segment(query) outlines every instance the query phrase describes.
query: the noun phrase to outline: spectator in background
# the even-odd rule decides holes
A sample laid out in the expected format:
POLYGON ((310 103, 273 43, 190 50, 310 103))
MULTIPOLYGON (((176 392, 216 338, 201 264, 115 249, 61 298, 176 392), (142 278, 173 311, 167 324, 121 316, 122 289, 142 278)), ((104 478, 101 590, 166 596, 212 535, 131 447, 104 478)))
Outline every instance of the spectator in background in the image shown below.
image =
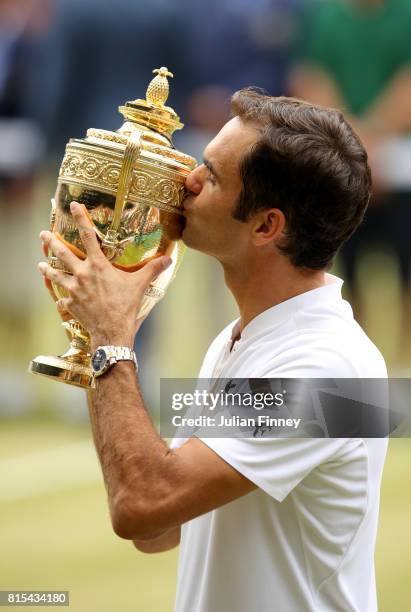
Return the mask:
POLYGON ((0 214, 2 233, 0 244, 0 259, 3 263, 0 296, 0 409, 14 412, 27 408, 30 396, 27 391, 25 367, 28 357, 28 341, 31 325, 31 314, 27 307, 32 301, 33 289, 37 284, 32 273, 30 249, 37 240, 31 224, 33 208, 35 181, 45 148, 44 136, 33 114, 29 89, 32 53, 37 41, 48 27, 52 13, 52 2, 48 0, 0 0, 0 214))
POLYGON ((385 240, 396 255, 400 270, 402 290, 402 312, 401 335, 404 347, 409 347, 409 321, 411 309, 410 284, 410 254, 409 229, 411 221, 411 3, 407 0, 330 0, 326 2, 316 1, 307 5, 307 13, 301 29, 302 33, 296 66, 290 77, 290 91, 295 96, 328 106, 341 108, 351 115, 350 120, 362 138, 368 151, 373 172, 375 190, 366 219, 359 231, 342 251, 341 255, 357 315, 361 316, 360 299, 356 277, 358 257, 361 250, 371 242, 385 240))
POLYGON ((44 139, 38 125, 33 119, 27 86, 31 52, 36 39, 47 25, 51 6, 49 0, 0 0, 0 172, 1 206, 13 207, 19 205, 27 207, 31 199, 34 172, 39 165, 44 151, 44 139))
POLYGON ((187 0, 180 0, 181 11, 185 25, 185 39, 189 78, 190 94, 187 99, 186 121, 190 128, 182 136, 187 146, 196 157, 201 157, 204 146, 228 119, 230 97, 235 90, 251 85, 263 88, 273 95, 284 94, 290 49, 294 40, 297 8, 302 0, 211 0, 204 4, 187 0))
POLYGON ((60 163, 66 142, 73 137, 84 137, 87 129, 93 127, 115 130, 123 123, 117 108, 126 101, 144 97, 153 69, 166 64, 176 75, 176 80, 172 83, 170 103, 177 108, 182 106, 179 93, 184 87, 184 71, 181 65, 183 38, 182 23, 178 13, 169 0, 67 0, 59 0, 52 28, 37 49, 36 69, 33 74, 31 98, 37 118, 46 131, 49 151, 56 163, 60 163))

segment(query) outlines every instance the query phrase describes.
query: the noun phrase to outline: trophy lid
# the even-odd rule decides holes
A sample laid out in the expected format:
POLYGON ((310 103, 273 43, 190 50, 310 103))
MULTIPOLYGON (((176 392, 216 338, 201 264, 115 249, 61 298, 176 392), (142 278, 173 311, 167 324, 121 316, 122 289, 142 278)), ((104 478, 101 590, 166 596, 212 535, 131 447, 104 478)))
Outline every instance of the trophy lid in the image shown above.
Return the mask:
POLYGON ((157 74, 149 84, 146 93, 146 100, 138 99, 126 102, 125 105, 119 107, 119 111, 123 116, 127 120, 150 129, 167 137, 170 141, 174 131, 184 128, 179 117, 171 107, 165 106, 169 93, 169 88, 168 77, 173 77, 173 74, 165 67, 161 67, 152 71, 157 74))
POLYGON ((145 100, 139 99, 128 102, 119 109, 125 120, 122 126, 115 132, 102 129, 89 128, 84 139, 70 139, 60 169, 58 181, 61 189, 68 191, 70 195, 85 203, 87 193, 88 202, 93 198, 99 201, 103 193, 115 199, 115 221, 118 225, 125 203, 152 206, 171 212, 182 212, 185 189, 185 179, 196 165, 196 161, 193 157, 174 148, 172 141, 172 135, 175 130, 184 127, 173 108, 165 106, 169 92, 169 84, 167 78, 172 75, 165 66, 153 71, 156 75, 148 86, 145 100))

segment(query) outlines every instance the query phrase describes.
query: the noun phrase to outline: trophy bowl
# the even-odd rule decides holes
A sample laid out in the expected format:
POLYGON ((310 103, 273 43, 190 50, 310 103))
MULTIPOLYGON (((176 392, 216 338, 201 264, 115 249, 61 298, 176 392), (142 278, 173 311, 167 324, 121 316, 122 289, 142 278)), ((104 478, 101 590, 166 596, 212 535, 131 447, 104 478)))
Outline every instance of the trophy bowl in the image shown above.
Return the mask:
MULTIPOLYGON (((56 193, 52 201, 50 229, 78 257, 85 259, 86 254, 70 210, 70 202, 76 201, 84 205, 93 224, 103 252, 113 266, 127 272, 136 271, 155 258, 167 255, 172 259, 171 265, 152 282, 145 293, 138 318, 146 316, 157 302, 163 297, 180 264, 184 250, 181 236, 185 221, 182 213, 186 178, 196 165, 196 159, 173 148, 172 133, 183 126, 173 109, 164 105, 170 92, 167 77, 174 76, 164 67, 152 71, 158 74, 148 86, 145 100, 139 99, 128 102, 118 109, 126 121, 116 132, 99 129, 89 129, 85 139, 70 139, 60 169, 56 193)), ((94 381, 90 360, 90 340, 88 332, 74 319, 62 323, 70 340, 69 350, 59 357, 41 355, 33 359, 28 367, 30 372, 83 388, 94 388, 94 381)), ((50 249, 47 260, 52 267, 69 272, 50 249)), ((67 297, 66 292, 57 284, 52 285, 57 298, 67 297)))

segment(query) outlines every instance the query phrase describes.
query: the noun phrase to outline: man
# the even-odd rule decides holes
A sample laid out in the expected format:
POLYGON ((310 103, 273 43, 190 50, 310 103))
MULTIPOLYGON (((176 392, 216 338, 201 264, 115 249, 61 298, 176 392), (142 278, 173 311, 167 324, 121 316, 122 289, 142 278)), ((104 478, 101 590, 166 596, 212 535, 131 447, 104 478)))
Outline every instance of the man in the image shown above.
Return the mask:
MULTIPOLYGON (((90 406, 94 438, 107 488, 113 528, 120 537, 133 540, 137 548, 148 553, 168 550, 182 541, 176 605, 177 612, 221 612, 355 610, 362 612, 376 610, 373 556, 377 526, 379 489, 387 443, 378 439, 197 438, 174 442, 172 450, 161 440, 145 410, 132 361, 120 361, 98 378, 90 406)), ((341 299, 341 281, 326 273, 336 252, 361 221, 369 199, 371 181, 366 152, 340 112, 291 99, 268 97, 250 89, 235 93, 232 104, 234 116, 205 149, 204 162, 187 177, 186 222, 183 237, 187 245, 217 258, 223 266, 226 283, 238 302, 240 319, 221 333, 211 345, 200 373, 200 377, 386 377, 385 361, 354 320, 349 305, 341 299)), ((93 351, 102 345, 133 346, 136 316, 145 287, 168 264, 167 257, 154 261, 133 275, 114 269, 101 253, 95 234, 80 206, 74 203, 70 206, 89 257, 81 262, 49 231, 40 236, 72 272, 72 277, 41 263, 42 275, 66 288, 70 296, 57 304, 61 312, 69 311, 90 331, 93 351)))
POLYGON ((371 247, 388 250, 395 257, 400 281, 400 302, 398 344, 395 357, 397 366, 408 367, 411 332, 409 315, 411 304, 411 289, 410 285, 411 257, 408 228, 410 223, 411 199, 411 116, 410 112, 411 98, 411 3, 407 0, 333 0, 328 2, 316 1, 307 3, 305 17, 302 21, 300 43, 297 50, 296 65, 291 73, 288 89, 292 94, 314 103, 343 108, 350 116, 350 121, 366 144, 373 174, 374 191, 366 221, 341 253, 345 279, 357 319, 361 321, 364 315, 364 298, 358 277, 358 265, 361 254, 371 247))

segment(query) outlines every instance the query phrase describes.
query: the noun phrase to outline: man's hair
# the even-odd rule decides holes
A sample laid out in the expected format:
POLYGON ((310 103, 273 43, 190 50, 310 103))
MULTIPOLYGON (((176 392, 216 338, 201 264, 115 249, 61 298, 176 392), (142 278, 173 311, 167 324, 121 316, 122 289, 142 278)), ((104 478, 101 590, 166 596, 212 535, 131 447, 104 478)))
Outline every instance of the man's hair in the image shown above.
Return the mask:
POLYGON ((285 97, 271 97, 251 87, 236 92, 231 99, 232 113, 243 121, 256 123, 262 134, 257 142, 244 156, 240 164, 240 171, 243 187, 232 216, 238 220, 245 221, 258 211, 271 208, 278 208, 284 213, 286 220, 284 238, 277 246, 287 255, 294 266, 312 269, 326 269, 330 267, 337 251, 362 221, 370 197, 371 175, 366 152, 361 142, 340 111, 285 97))

